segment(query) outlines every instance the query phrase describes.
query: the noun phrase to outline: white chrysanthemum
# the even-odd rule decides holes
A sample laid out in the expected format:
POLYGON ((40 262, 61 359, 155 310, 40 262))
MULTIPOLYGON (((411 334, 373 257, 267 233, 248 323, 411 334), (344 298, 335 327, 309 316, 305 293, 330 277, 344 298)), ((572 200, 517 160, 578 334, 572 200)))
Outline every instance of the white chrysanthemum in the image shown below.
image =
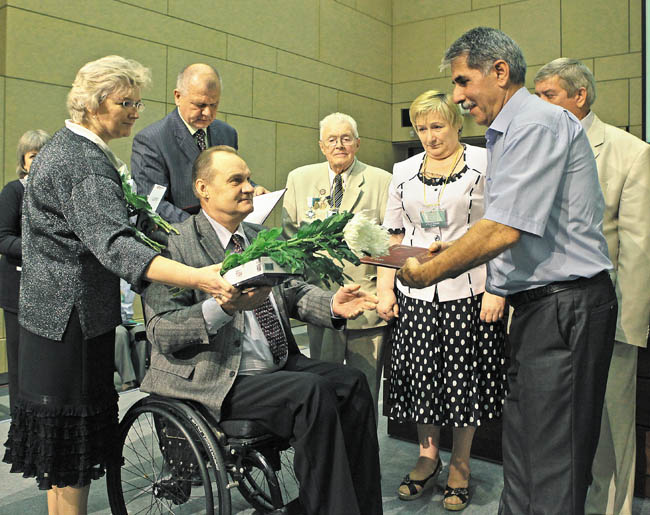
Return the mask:
POLYGON ((376 257, 386 255, 389 247, 389 234, 387 230, 370 219, 362 212, 356 214, 346 225, 343 231, 345 241, 350 249, 359 257, 368 256, 376 257))

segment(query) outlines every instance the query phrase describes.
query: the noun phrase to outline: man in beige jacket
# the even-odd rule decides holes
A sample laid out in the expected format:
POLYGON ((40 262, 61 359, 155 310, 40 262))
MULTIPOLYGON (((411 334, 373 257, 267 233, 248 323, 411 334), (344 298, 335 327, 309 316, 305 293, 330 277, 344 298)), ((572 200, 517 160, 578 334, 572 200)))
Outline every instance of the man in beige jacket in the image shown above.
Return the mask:
MULTIPOLYGON (((294 236, 301 224, 324 218, 337 211, 364 212, 379 223, 383 221, 391 175, 387 171, 364 164, 355 158, 360 145, 356 121, 348 115, 340 113, 331 113, 320 122, 320 148, 327 161, 301 167, 290 172, 287 181, 287 190, 284 196, 282 221, 284 237, 294 236)), ((366 376, 376 406, 381 377, 384 344, 388 336, 388 329, 385 322, 378 317, 376 311, 367 311, 357 319, 349 322, 345 331, 333 331, 309 325, 310 357, 321 360, 348 364, 361 370, 366 376)), ((366 265, 354 266, 346 262, 344 272, 367 293, 376 294, 376 267, 366 265)))
POLYGON ((585 509, 586 514, 631 514, 634 485, 635 455, 635 424, 637 347, 646 347, 650 314, 650 290, 647 286, 650 281, 650 218, 647 213, 650 202, 650 145, 622 130, 601 121, 590 109, 596 98, 594 78, 590 70, 577 59, 559 58, 549 63, 539 70, 535 78, 535 91, 540 98, 565 108, 578 118, 586 131, 597 163, 599 178, 606 204, 603 223, 603 231, 607 241, 610 258, 614 266, 612 277, 616 290, 619 308, 614 349, 610 367, 598 446, 592 467, 593 481, 588 494, 585 509))

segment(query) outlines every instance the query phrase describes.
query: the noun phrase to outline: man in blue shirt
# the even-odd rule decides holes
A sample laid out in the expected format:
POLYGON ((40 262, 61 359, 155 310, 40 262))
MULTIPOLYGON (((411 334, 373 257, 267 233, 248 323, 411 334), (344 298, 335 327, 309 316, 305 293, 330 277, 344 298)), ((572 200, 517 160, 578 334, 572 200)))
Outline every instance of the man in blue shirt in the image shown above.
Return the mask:
POLYGON ((486 133, 488 156, 485 216, 457 241, 432 244, 431 251, 446 251, 424 265, 411 258, 397 275, 412 287, 425 287, 488 261, 487 291, 506 296, 515 309, 510 329, 511 361, 509 373, 510 392, 505 405, 503 423, 504 486, 499 514, 582 514, 598 437, 607 374, 613 346, 617 307, 615 293, 607 272, 612 267, 602 229, 604 203, 591 148, 579 121, 567 111, 543 102, 524 88, 526 65, 519 46, 502 31, 478 26, 464 34, 447 50, 443 63, 451 66, 455 101, 468 110, 478 123, 489 127, 486 133))

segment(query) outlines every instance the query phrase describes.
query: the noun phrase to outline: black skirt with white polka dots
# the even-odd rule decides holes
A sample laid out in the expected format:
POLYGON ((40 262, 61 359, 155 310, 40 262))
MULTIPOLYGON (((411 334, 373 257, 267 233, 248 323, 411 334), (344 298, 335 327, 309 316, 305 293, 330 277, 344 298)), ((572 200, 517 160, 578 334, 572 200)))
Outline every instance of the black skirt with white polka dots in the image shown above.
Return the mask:
POLYGON ((483 422, 500 417, 507 388, 504 354, 504 327, 502 322, 486 323, 479 319, 482 295, 439 303, 437 296, 431 302, 410 298, 397 291, 400 314, 393 328, 389 389, 390 418, 401 421, 456 427, 477 426, 483 422))

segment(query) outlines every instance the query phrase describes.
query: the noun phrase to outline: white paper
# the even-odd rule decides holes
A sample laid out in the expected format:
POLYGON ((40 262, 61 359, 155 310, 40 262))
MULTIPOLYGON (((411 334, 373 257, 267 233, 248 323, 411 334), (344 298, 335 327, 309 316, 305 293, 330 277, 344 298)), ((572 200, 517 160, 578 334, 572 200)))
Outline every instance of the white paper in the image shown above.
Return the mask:
POLYGON ((147 199, 153 210, 155 212, 166 191, 167 187, 157 184, 155 184, 147 199))
POLYGON ((254 211, 247 216, 244 221, 257 224, 263 224, 273 209, 280 200, 285 192, 286 188, 266 194, 260 195, 253 197, 253 201, 254 211))

